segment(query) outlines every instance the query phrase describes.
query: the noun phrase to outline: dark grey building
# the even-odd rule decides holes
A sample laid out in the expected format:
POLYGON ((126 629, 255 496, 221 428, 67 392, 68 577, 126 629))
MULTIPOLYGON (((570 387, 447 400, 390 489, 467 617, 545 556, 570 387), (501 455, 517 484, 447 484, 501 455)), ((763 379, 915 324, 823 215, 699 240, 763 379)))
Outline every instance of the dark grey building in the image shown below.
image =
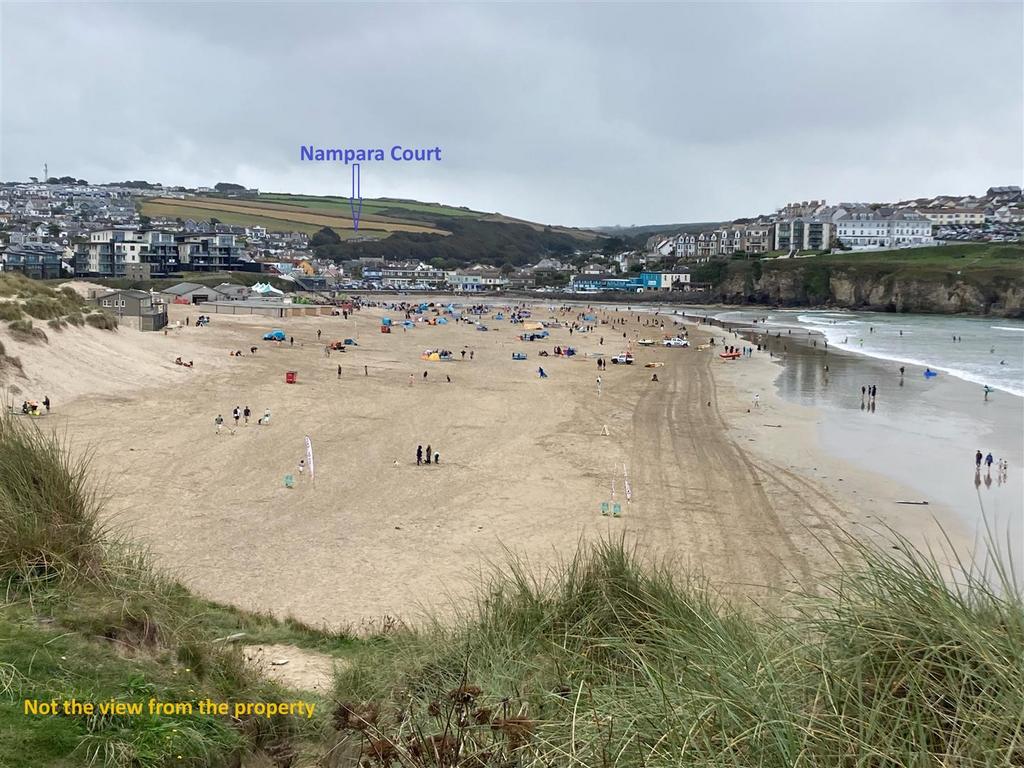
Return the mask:
POLYGON ((157 331, 165 327, 168 322, 166 305, 161 298, 145 291, 129 290, 108 292, 95 298, 94 303, 118 317, 120 324, 128 325, 142 331, 157 331))

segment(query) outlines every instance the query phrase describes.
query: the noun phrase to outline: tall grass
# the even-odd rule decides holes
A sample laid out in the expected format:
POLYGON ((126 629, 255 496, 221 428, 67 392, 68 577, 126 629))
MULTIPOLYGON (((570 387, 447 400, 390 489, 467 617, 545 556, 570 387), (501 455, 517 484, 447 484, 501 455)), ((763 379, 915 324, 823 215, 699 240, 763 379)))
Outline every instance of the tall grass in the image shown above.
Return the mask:
POLYGON ((0 578, 64 578, 71 572, 95 572, 100 564, 101 550, 99 543, 101 528, 98 518, 99 502, 88 481, 88 459, 74 459, 61 440, 44 434, 23 418, 5 414, 0 417, 0 578))
POLYGON ((831 592, 781 609, 738 609, 700 579, 682 579, 667 565, 642 564, 621 541, 584 547, 574 559, 540 577, 519 561, 493 577, 473 607, 448 626, 435 622, 420 630, 405 630, 368 645, 337 680, 335 722, 341 733, 339 747, 376 764, 471 766, 828 766, 976 766, 1024 764, 1024 612, 1013 584, 992 585, 978 573, 967 572, 958 584, 948 585, 935 561, 906 547, 894 555, 863 547, 863 562, 840 576, 831 592))
POLYGON ((205 696, 220 701, 278 701, 288 696, 245 664, 240 649, 216 644, 205 614, 206 604, 153 567, 147 554, 137 546, 111 538, 100 521, 101 502, 91 484, 88 456, 77 459, 64 441, 24 418, 0 415, 0 584, 5 606, 0 613, 0 765, 32 766, 55 764, 140 768, 170 765, 194 767, 239 765, 241 756, 256 749, 287 755, 300 730, 315 730, 316 725, 287 718, 268 720, 192 715, 122 719, 117 717, 61 718, 59 724, 45 727, 20 712, 21 698, 135 699, 156 696, 166 701, 196 701, 205 696), (40 754, 17 749, 16 743, 33 744, 40 754), (53 762, 41 759, 43 750, 53 751, 53 762))

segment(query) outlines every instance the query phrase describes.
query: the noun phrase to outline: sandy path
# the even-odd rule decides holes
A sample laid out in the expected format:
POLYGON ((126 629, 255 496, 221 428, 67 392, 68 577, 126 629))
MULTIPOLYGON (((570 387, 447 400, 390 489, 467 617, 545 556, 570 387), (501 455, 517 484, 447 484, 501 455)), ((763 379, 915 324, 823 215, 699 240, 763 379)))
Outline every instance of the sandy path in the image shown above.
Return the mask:
MULTIPOLYGON (((162 564, 209 598, 317 623, 358 627, 387 615, 416 618, 420 608, 446 605, 448 594, 466 595, 485 563, 502 561, 508 548, 541 564, 572 555, 580 539, 628 531, 652 554, 671 554, 746 592, 814 583, 816 570, 837 552, 835 525, 850 521, 849 507, 810 480, 748 450, 736 428, 749 404, 736 386, 717 386, 718 358, 712 351, 641 348, 635 366, 609 366, 598 398, 596 364, 585 353, 617 353, 623 329, 604 326, 584 337, 558 328, 546 342, 520 343, 518 326, 489 320, 490 333, 460 323, 379 335, 375 310, 351 319, 323 317, 284 320, 296 345, 275 346, 257 340, 270 323, 249 317, 215 317, 212 327, 160 334, 119 331, 108 355, 90 335, 88 362, 75 355, 61 367, 59 338, 32 364, 32 350, 19 350, 35 387, 53 386, 68 399, 79 385, 81 394, 50 419, 81 448, 92 447, 111 496, 107 511, 116 527, 148 543, 162 564), (212 419, 220 412, 229 423, 234 405, 273 411, 271 426, 242 425, 217 436, 212 419), (303 476, 294 489, 284 488, 283 475, 295 472, 308 433, 318 457, 316 483, 303 476), (475 359, 433 364, 418 359, 424 347, 473 350, 475 359), (326 358, 315 337, 318 326, 327 338, 358 336, 361 345, 326 358), (430 443, 441 455, 441 466, 416 467, 415 445, 430 443), (583 353, 572 359, 538 358, 538 351, 571 342, 583 353), (610 501, 613 478, 623 518, 601 517, 601 501, 610 501), (197 365, 186 372, 168 362, 183 348, 197 365), (643 362, 664 360, 657 384, 643 362), (259 345, 256 356, 228 357, 228 349, 246 349, 259 345), (131 345, 148 376, 131 373, 131 345), (299 385, 284 384, 286 369, 299 370, 299 385), (625 504, 623 464, 634 495, 625 504), (529 352, 525 363, 510 359, 516 350, 529 352), (551 374, 539 380, 538 362, 551 374)), ((772 372, 752 366, 746 372, 766 392, 772 372)), ((627 333, 656 333, 633 323, 627 333)))

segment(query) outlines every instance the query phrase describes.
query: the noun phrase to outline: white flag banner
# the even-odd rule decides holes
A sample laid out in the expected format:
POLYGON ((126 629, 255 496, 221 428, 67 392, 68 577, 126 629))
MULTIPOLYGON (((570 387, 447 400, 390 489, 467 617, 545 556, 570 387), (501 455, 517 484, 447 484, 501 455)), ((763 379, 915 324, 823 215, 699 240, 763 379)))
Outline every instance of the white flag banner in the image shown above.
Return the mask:
POLYGON ((310 436, 305 436, 306 454, 306 462, 308 467, 310 479, 314 479, 315 475, 314 461, 312 443, 310 436))

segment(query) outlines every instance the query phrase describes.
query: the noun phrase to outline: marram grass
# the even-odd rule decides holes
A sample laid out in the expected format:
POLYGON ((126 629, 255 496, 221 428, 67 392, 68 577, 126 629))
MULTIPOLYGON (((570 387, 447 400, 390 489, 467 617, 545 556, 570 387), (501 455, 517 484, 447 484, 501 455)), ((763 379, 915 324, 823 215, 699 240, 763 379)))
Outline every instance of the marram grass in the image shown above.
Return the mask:
POLYGON ((1018 766, 1024 764, 1024 612, 1012 581, 989 578, 965 568, 956 584, 948 582, 934 560, 900 542, 898 553, 862 546, 860 563, 837 576, 830 590, 781 609, 739 610, 699 579, 681 579, 670 566, 642 564, 621 540, 582 547, 576 557, 540 578, 515 560, 483 588, 475 605, 452 624, 402 630, 364 647, 336 681, 337 723, 343 734, 341 748, 360 753, 368 764, 479 766, 829 766, 1018 766))

